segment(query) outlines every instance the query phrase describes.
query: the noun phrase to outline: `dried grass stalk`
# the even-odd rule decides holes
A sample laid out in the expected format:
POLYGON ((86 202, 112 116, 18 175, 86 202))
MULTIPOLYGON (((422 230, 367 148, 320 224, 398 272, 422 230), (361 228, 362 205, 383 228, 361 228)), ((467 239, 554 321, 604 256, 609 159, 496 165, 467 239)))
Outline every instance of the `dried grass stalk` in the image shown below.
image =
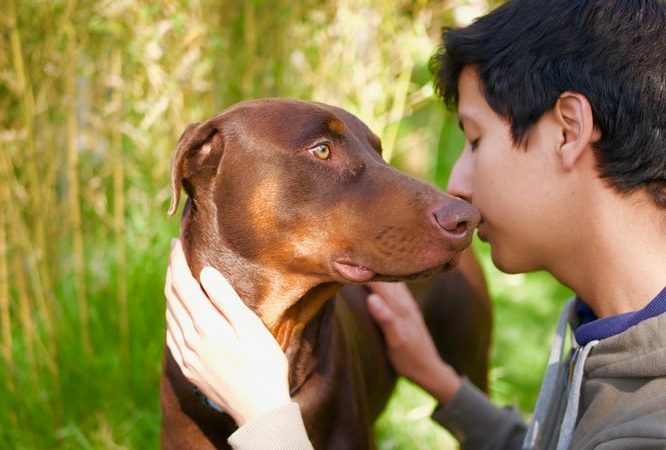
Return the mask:
POLYGON ((2 354, 7 375, 6 384, 6 388, 10 391, 14 391, 14 381, 13 383, 14 372, 12 328, 10 309, 10 300, 8 270, 8 251, 6 209, 10 204, 9 193, 8 171, 6 154, 4 152, 0 154, 0 327, 2 330, 2 354))
POLYGON ((86 354, 92 354, 92 348, 89 325, 89 315, 85 277, 85 263, 80 201, 79 164, 77 141, 78 126, 77 119, 77 91, 76 86, 78 50, 76 39, 76 31, 75 24, 71 22, 73 13, 75 9, 75 2, 71 0, 68 4, 67 22, 64 24, 67 37, 67 59, 70 70, 65 73, 65 81, 67 100, 66 126, 67 172, 70 222, 73 244, 74 272, 77 302, 82 345, 86 354))
MULTIPOLYGON (((117 295, 119 311, 119 323, 122 352, 126 357, 129 353, 129 322, 127 296, 127 264, 125 234, 125 211, 124 182, 125 176, 122 149, 122 133, 119 127, 112 128, 111 144, 113 159, 113 196, 114 200, 113 223, 117 254, 117 295)), ((112 90, 111 105, 113 123, 122 123, 122 72, 122 51, 117 47, 113 52, 111 62, 111 72, 116 83, 112 90)))

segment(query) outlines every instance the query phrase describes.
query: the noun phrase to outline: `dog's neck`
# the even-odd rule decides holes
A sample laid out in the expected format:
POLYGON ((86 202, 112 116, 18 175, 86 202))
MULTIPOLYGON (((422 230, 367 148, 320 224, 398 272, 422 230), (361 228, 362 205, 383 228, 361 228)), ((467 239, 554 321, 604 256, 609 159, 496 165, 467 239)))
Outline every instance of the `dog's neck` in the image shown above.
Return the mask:
POLYGON ((181 238, 190 269, 197 278, 203 267, 212 266, 221 272, 248 307, 256 313, 275 337, 291 362, 303 347, 303 337, 306 326, 318 328, 318 322, 312 320, 327 302, 341 287, 340 283, 332 282, 323 283, 315 278, 302 275, 292 275, 254 263, 239 255, 223 242, 219 235, 200 232, 210 226, 199 222, 196 217, 190 217, 191 220, 183 221, 183 232, 181 238), (196 242, 192 236, 197 236, 196 242))

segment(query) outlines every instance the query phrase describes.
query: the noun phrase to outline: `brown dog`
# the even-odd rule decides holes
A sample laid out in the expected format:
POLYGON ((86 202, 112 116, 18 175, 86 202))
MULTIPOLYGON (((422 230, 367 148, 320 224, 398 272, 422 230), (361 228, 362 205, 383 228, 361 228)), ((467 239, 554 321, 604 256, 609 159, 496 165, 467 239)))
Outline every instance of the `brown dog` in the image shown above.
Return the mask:
MULTIPOLYGON (((371 280, 402 280, 419 279, 454 267, 462 250, 468 246, 480 215, 470 205, 389 167, 382 159, 380 141, 360 120, 344 110, 327 105, 284 99, 266 99, 243 102, 204 123, 190 125, 182 135, 173 160, 173 198, 170 215, 177 209, 181 185, 190 197, 182 223, 182 242, 192 273, 198 274, 206 264, 220 269, 249 307, 259 315, 285 351, 289 361, 292 398, 299 402, 310 438, 317 449, 374 449, 372 425, 388 399, 396 379, 384 352, 381 333, 365 310, 363 287, 346 287, 344 298, 329 301, 344 284, 358 284, 371 280)), ((236 427, 230 417, 203 404, 167 352, 161 390, 163 447, 169 449, 228 448, 226 440, 236 427)), ((474 282, 465 284, 467 291, 454 301, 463 302, 478 295, 474 282)), ((471 262, 468 280, 480 274, 471 262)))

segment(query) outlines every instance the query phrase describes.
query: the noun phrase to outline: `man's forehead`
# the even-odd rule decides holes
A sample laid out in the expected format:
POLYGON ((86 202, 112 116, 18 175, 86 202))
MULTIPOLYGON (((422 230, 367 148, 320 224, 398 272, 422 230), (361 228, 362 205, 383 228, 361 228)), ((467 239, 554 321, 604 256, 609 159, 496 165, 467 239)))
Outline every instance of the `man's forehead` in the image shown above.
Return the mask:
POLYGON ((494 114, 494 112, 483 95, 481 81, 476 70, 470 66, 466 66, 461 73, 458 82, 458 114, 459 124, 462 130, 471 125, 482 125, 488 118, 488 114, 494 114))

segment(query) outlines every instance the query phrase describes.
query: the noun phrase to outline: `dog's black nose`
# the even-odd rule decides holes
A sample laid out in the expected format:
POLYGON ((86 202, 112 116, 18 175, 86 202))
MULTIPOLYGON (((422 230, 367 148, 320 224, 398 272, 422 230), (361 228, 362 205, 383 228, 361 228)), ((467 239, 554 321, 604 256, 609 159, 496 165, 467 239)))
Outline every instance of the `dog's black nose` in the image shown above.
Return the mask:
POLYGON ((469 203, 461 199, 453 198, 443 206, 437 209, 433 213, 436 221, 457 250, 461 250, 469 245, 473 231, 480 221, 480 212, 469 203))

